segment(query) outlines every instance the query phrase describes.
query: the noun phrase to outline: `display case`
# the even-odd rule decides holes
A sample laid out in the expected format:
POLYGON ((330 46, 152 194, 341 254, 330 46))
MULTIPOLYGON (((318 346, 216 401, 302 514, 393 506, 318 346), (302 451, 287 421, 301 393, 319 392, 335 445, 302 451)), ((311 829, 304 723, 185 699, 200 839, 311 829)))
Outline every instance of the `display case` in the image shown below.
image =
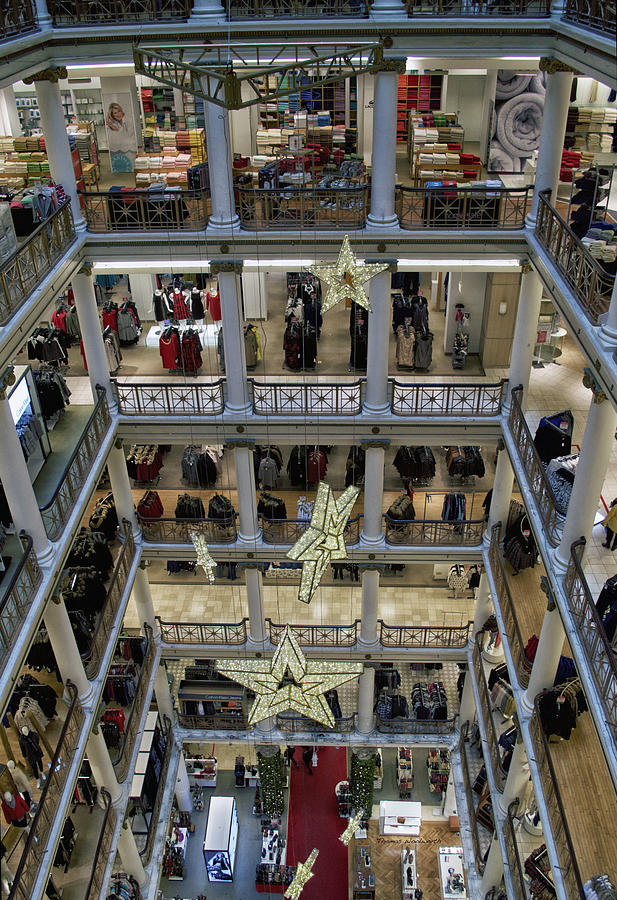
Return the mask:
POLYGON ((438 853, 438 863, 441 894, 443 900, 467 900, 468 896, 465 884, 463 858, 463 847, 440 847, 438 853))
POLYGON ((46 424, 41 409, 32 371, 30 366, 16 366, 14 369, 15 383, 8 388, 8 401, 11 414, 23 446, 27 447, 25 455, 29 474, 32 482, 34 482, 51 450, 46 424))
POLYGON ((416 858, 416 850, 409 845, 403 845, 401 849, 401 872, 402 900, 414 900, 415 893, 418 888, 416 858))
POLYGON ((217 759, 213 757, 207 758, 187 758, 185 761, 190 784, 200 787, 216 787, 218 766, 217 759))
POLYGON ((232 797, 221 797, 217 796, 210 799, 203 850, 205 864, 209 881, 216 883, 228 883, 233 882, 233 877, 238 834, 238 818, 236 800, 232 797))
POLYGON ((371 900, 376 897, 375 888, 375 877, 372 866, 371 848, 370 844, 356 842, 355 847, 355 854, 353 860, 353 900, 371 900))
POLYGON ((414 785, 413 760, 412 749, 409 747, 397 747, 396 776, 400 799, 409 799, 414 785))
POLYGON ((381 801, 379 808, 379 831, 380 835, 416 836, 420 835, 421 815, 421 803, 412 801, 401 802, 397 801, 381 801))

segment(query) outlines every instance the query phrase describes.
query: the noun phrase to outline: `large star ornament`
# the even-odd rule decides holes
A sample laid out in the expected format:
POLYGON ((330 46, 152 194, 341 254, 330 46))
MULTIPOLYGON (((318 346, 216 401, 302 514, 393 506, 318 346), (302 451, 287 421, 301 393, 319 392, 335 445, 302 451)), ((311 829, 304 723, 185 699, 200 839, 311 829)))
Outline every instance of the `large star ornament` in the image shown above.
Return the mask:
POLYGON ((312 869, 320 850, 314 848, 307 859, 305 863, 298 863, 295 876, 285 892, 283 896, 289 900, 298 900, 301 893, 308 880, 314 875, 312 869))
POLYGON ((190 537, 196 551, 197 559, 197 563, 202 566, 209 582, 213 584, 215 580, 214 571, 216 567, 216 563, 209 552, 205 536, 196 532, 191 532, 190 537))
POLYGON ((347 846, 350 842, 355 833, 361 826, 364 815, 364 810, 360 809, 356 814, 350 817, 348 824, 343 833, 339 837, 340 841, 347 846))
POLYGON ((344 530, 361 488, 351 485, 336 500, 328 483, 320 481, 309 526, 287 553, 287 557, 293 560, 303 562, 298 598, 302 602, 309 603, 317 588, 325 571, 331 560, 345 559, 348 555, 344 539, 344 530))
POLYGON ((334 716, 323 694, 328 691, 362 674, 363 664, 344 661, 319 661, 307 660, 288 624, 282 633, 282 637, 272 660, 248 659, 218 660, 215 665, 219 672, 232 680, 249 688, 255 693, 256 698, 249 715, 248 724, 252 725, 278 713, 291 709, 326 726, 333 727, 335 723, 334 716))
POLYGON ((335 265, 307 267, 308 271, 318 277, 327 284, 328 290, 322 306, 322 313, 326 312, 342 300, 349 298, 370 312, 371 308, 369 299, 362 286, 376 275, 388 268, 388 264, 375 263, 369 264, 358 264, 350 246, 349 237, 345 235, 337 261, 335 265))

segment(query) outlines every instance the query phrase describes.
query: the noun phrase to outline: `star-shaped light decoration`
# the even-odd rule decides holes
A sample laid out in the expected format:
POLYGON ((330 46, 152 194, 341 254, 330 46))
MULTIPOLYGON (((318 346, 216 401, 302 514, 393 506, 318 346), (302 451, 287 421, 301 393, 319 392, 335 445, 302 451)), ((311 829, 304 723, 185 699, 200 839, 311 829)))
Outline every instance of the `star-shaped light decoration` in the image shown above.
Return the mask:
POLYGON ((301 893, 308 880, 313 876, 312 868, 319 853, 319 849, 313 849, 309 855, 305 863, 298 863, 295 876, 285 892, 284 897, 290 900, 298 900, 301 893))
POLYGON ((325 313, 340 301, 349 298, 370 312, 371 310, 370 302, 362 286, 373 277, 388 268, 388 264, 375 263, 369 264, 359 264, 356 259, 351 248, 348 236, 345 235, 336 264, 328 266, 307 266, 308 271, 318 277, 328 285, 328 290, 321 311, 325 313))
POLYGON ((286 554, 289 559, 303 562, 298 598, 302 602, 309 604, 330 561, 344 559, 348 556, 344 538, 344 530, 361 488, 351 485, 336 500, 328 483, 320 481, 309 526, 286 554))
POLYGON ((190 536, 195 548, 197 556, 197 563, 202 566, 209 582, 213 584, 215 580, 214 571, 217 565, 209 552, 205 536, 196 532, 191 532, 190 536))
POLYGON ((364 810, 361 809, 354 815, 349 818, 349 821, 347 826, 343 833, 339 836, 339 840, 346 845, 350 844, 351 839, 360 826, 364 815, 364 810))
POLYGON ((288 624, 282 633, 281 640, 271 660, 253 659, 240 659, 218 660, 215 665, 219 672, 234 681, 250 688, 257 696, 249 715, 248 724, 252 725, 278 713, 291 709, 326 726, 333 727, 336 722, 324 694, 362 674, 364 664, 345 661, 324 661, 308 660, 304 655, 288 624))

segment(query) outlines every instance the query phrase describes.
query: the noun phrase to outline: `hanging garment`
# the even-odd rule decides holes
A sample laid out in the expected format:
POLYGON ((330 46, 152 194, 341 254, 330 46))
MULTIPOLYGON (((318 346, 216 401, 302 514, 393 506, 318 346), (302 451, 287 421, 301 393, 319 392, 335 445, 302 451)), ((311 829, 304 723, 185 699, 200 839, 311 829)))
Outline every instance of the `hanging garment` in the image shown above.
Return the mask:
POLYGON ((414 348, 414 361, 416 369, 428 369, 432 362, 432 348, 433 334, 429 331, 422 333, 417 329, 414 348))
POLYGON ((534 437, 534 444, 543 463, 549 463, 552 458, 569 455, 571 451, 571 443, 574 423, 572 414, 570 410, 564 410, 563 412, 543 417, 540 421, 534 437))
POLYGON ((70 391, 63 376, 59 373, 50 369, 45 368, 34 372, 35 385, 43 416, 47 423, 58 413, 62 412, 69 403, 70 391))
POLYGON ((292 371, 296 371, 302 369, 303 365, 303 333, 301 324, 293 317, 288 323, 285 330, 283 339, 284 359, 284 365, 292 371))
POLYGON ((225 373, 225 355, 224 348, 223 331, 222 326, 219 330, 217 340, 217 353, 221 372, 225 373))
POLYGON ((365 452, 364 448, 351 446, 349 451, 346 463, 345 486, 356 485, 356 486, 364 484, 365 468, 365 452))
POLYGON ((131 304, 127 300, 118 311, 117 316, 117 330, 120 341, 122 345, 128 345, 136 343, 138 341, 141 331, 136 318, 136 312, 131 304))
POLYGON ((266 520, 283 520, 287 519, 287 512, 285 503, 283 499, 274 496, 263 490, 260 497, 257 508, 258 513, 266 520))
POLYGON ((365 371, 367 366, 368 340, 368 312, 353 301, 350 312, 350 326, 349 326, 351 342, 350 359, 349 367, 365 371))
POLYGON ((206 308, 215 323, 221 321, 221 303, 219 290, 211 288, 206 295, 206 308))
POLYGON ((181 345, 180 356, 181 368, 186 372, 196 372, 202 367, 202 359, 201 355, 202 345, 197 331, 190 328, 183 331, 181 339, 181 345))
POLYGON ((257 328, 250 323, 245 326, 244 331, 245 354, 247 367, 255 367, 261 358, 261 348, 257 328))
POLYGON ((117 334, 119 330, 118 317, 119 309, 118 304, 112 301, 110 301, 103 306, 102 314, 103 328, 111 327, 117 334))
POLYGON ((40 747, 38 734, 30 730, 28 734, 24 735, 20 728, 18 736, 18 740, 21 752, 24 758, 31 767, 34 777, 38 778, 43 769, 42 765, 43 753, 40 747))
POLYGON ((171 371, 176 370, 180 364, 180 341, 179 330, 174 327, 169 327, 162 332, 159 341, 159 351, 162 359, 163 367, 171 371))
POLYGON ((260 487, 268 489, 276 488, 279 474, 279 468, 273 457, 271 457, 269 453, 261 459, 258 472, 258 479, 260 487))
POLYGON ((176 518, 185 519, 201 519, 205 518, 205 509, 201 498, 197 497, 193 497, 185 493, 178 496, 177 502, 174 514, 176 518))
POLYGON ((52 364, 57 363, 68 363, 69 338, 67 333, 57 328, 37 327, 27 342, 28 360, 36 360, 52 364))
POLYGON ((317 330, 311 325, 306 322, 303 329, 302 338, 303 345, 302 350, 302 361, 304 369, 314 369, 317 364, 317 330))
POLYGON ((156 491, 148 490, 137 504, 137 512, 141 518, 151 519, 163 517, 163 505, 159 495, 156 491))
POLYGON ((327 461, 325 453, 317 448, 308 451, 307 460, 307 484, 316 484, 324 478, 327 470, 327 461))
POLYGON ((405 323, 398 326, 396 332, 397 341, 396 348, 396 362, 399 367, 413 368, 415 363, 415 331, 410 320, 405 320, 405 323))

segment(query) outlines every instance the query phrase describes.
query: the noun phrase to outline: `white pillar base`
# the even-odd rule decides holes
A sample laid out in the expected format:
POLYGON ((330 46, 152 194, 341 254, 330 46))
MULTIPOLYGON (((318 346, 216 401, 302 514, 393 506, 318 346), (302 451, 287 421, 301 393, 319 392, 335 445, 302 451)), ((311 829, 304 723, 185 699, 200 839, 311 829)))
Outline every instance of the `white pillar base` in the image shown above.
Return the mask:
POLYGON ((219 233, 227 235, 231 234, 232 231, 238 231, 240 228, 240 220, 237 214, 234 217, 228 220, 218 220, 211 218, 209 220, 206 229, 206 234, 217 234, 219 233))
POLYGON ((384 405, 372 405, 367 402, 363 403, 362 411, 363 415, 368 416, 382 417, 385 415, 389 415, 391 411, 390 404, 386 402, 384 405))
POLYGON ((386 548, 385 533, 377 536, 369 536, 362 532, 361 531, 360 540, 360 544, 363 546, 373 548, 386 548))
POLYGON ((602 345, 608 350, 612 351, 617 348, 617 332, 609 328, 602 325, 598 334, 599 339, 602 345))
POLYGON ((374 230, 398 228, 399 224, 398 217, 395 215, 386 219, 382 219, 374 218, 370 212, 366 221, 366 230, 374 230))

